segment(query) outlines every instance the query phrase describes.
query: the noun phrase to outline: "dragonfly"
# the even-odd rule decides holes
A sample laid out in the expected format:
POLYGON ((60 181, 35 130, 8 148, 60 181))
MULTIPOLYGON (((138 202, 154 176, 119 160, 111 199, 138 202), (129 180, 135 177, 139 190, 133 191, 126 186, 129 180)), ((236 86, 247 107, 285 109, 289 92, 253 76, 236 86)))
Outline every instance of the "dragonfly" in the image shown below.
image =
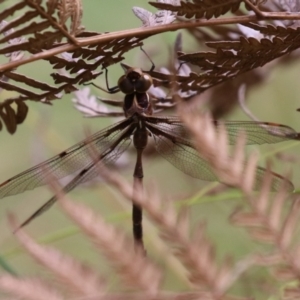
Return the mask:
MULTIPOLYGON (((122 114, 125 118, 119 122, 101 130, 55 156, 7 180, 0 185, 0 198, 20 193, 47 184, 47 169, 55 178, 63 178, 80 170, 81 171, 63 187, 63 192, 68 193, 79 185, 97 177, 99 173, 99 165, 107 165, 115 162, 121 155, 133 143, 136 154, 136 160, 133 175, 134 180, 133 187, 142 186, 143 176, 143 151, 149 144, 149 139, 153 139, 156 151, 163 157, 180 170, 193 177, 207 181, 218 181, 208 162, 195 150, 192 139, 178 116, 166 116, 153 113, 153 103, 148 91, 153 84, 153 80, 149 73, 154 67, 148 72, 143 71, 139 68, 132 68, 122 64, 125 73, 119 80, 117 86, 109 88, 106 75, 107 92, 114 93, 120 91, 124 94, 122 114), (96 159, 91 156, 91 147, 97 151, 96 159)), ((250 121, 226 121, 222 123, 227 129, 230 144, 234 144, 241 129, 247 134, 247 144, 267 144, 299 139, 299 133, 290 127, 280 124, 250 121)), ((133 201, 132 211, 133 229, 134 244, 143 247, 142 208, 133 201)), ((53 196, 20 225, 21 228, 49 209, 57 200, 57 196, 53 196)), ((272 190, 278 190, 283 181, 287 181, 289 192, 294 190, 293 184, 277 173, 273 173, 272 190)), ((266 171, 264 168, 258 167, 256 171, 256 184, 259 185, 266 171)), ((220 121, 212 120, 217 130, 220 125, 220 121)))

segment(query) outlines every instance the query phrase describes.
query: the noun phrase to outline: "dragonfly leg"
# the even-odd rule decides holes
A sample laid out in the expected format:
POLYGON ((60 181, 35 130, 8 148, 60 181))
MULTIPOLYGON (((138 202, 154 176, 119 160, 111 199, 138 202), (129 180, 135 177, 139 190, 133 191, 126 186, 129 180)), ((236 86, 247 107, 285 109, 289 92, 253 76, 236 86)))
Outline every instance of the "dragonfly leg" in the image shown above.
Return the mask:
POLYGON ((84 83, 83 85, 87 86, 88 85, 92 85, 101 90, 110 94, 114 94, 120 91, 119 86, 109 87, 108 80, 108 70, 109 69, 105 68, 105 77, 106 85, 106 89, 101 87, 98 85, 92 82, 84 83))
POLYGON ((144 47, 140 46, 141 51, 144 53, 151 63, 151 67, 149 71, 147 72, 152 72, 155 68, 155 64, 154 63, 150 57, 147 53, 143 48, 144 47))

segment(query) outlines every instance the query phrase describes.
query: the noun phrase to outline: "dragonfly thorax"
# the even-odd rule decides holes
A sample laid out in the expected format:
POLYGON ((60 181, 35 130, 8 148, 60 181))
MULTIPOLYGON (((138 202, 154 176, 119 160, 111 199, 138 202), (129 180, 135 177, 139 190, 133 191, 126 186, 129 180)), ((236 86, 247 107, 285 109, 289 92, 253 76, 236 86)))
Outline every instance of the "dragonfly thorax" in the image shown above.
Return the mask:
POLYGON ((123 109, 126 117, 129 117, 137 113, 137 114, 144 115, 152 115, 153 109, 152 111, 152 106, 150 102, 149 96, 146 92, 142 93, 135 92, 130 94, 125 95, 123 109))
POLYGON ((151 87, 152 83, 152 78, 150 75, 143 73, 141 69, 137 68, 131 68, 127 70, 125 75, 121 76, 118 82, 118 85, 121 91, 125 94, 124 101, 123 109, 126 117, 129 117, 135 114, 152 115, 152 108, 147 90, 151 87))

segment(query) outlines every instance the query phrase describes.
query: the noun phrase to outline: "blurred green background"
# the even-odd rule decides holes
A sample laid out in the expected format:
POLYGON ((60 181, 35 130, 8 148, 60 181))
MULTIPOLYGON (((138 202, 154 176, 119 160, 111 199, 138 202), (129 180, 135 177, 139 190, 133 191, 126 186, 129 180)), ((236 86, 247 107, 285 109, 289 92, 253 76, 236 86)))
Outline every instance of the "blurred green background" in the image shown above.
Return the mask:
MULTIPOLYGON (((86 127, 95 133, 116 120, 99 118, 87 119, 82 117, 81 113, 74 108, 71 101, 72 95, 65 95, 62 99, 53 101, 53 106, 27 101, 30 114, 14 135, 8 134, 4 128, 0 134, 0 182, 5 180, 63 150, 84 138, 86 127)), ((217 247, 217 257, 222 258, 228 254, 236 259, 242 258, 252 251, 260 249, 261 245, 252 242, 244 230, 230 225, 228 219, 235 206, 243 202, 235 190, 230 190, 220 197, 197 197, 202 188, 208 188, 216 185, 190 178, 179 171, 162 158, 156 157, 147 159, 144 164, 145 186, 150 188, 154 183, 164 199, 175 201, 192 199, 190 207, 192 222, 208 221, 208 234, 217 247)), ((247 103, 252 112, 263 121, 275 122, 288 125, 300 131, 298 95, 300 94, 299 75, 300 62, 281 67, 274 68, 267 81, 250 92, 247 103)), ((48 243, 92 265, 103 274, 113 274, 103 257, 98 255, 89 242, 79 233, 74 225, 60 211, 56 206, 33 222, 26 228, 35 238, 44 243, 48 243)), ((0 209, 0 254, 11 269, 22 275, 35 275, 42 270, 18 246, 7 223, 6 215, 8 211, 15 213, 21 222, 47 200, 51 195, 46 186, 36 190, 2 199, 0 209)), ((122 30, 141 26, 140 20, 135 17, 131 10, 132 6, 138 6, 154 11, 146 1, 120 0, 109 1, 89 0, 83 2, 84 10, 83 23, 87 30, 102 32, 122 30)), ((103 183, 97 186, 77 188, 71 195, 74 200, 83 202, 92 207, 108 220, 123 228, 131 235, 131 204, 116 191, 103 183)), ((275 171, 283 173, 291 169, 296 190, 300 188, 299 154, 300 143, 287 142, 281 144, 249 148, 259 150, 262 154, 261 165, 265 165, 265 157, 272 159, 275 171), (285 149, 286 153, 293 155, 298 159, 292 163, 279 161, 269 153, 285 149)), ((165 283, 166 287, 175 290, 187 288, 181 271, 167 259, 169 253, 161 254, 161 243, 156 236, 154 227, 147 220, 144 231, 148 254, 169 270, 165 283)), ((145 50, 153 53, 152 58, 158 66, 167 63, 169 50, 173 45, 177 33, 173 32, 150 38, 145 41, 145 50)), ((257 286, 262 284, 265 275, 259 268, 250 270, 245 277, 245 286, 241 285, 236 287, 243 295, 243 289, 257 293, 257 286), (257 281, 246 280, 254 274, 257 281)), ((51 71, 45 62, 39 62, 19 68, 26 74, 42 81, 48 81, 51 71)), ((139 49, 135 49, 126 55, 125 64, 137 65, 143 62, 145 70, 150 66, 139 49)), ((112 87, 123 72, 119 64, 109 68, 109 79, 112 87)), ((237 107, 226 119, 235 120, 248 120, 247 116, 237 107)), ((183 51, 194 52, 201 50, 194 48, 190 38, 184 35, 183 51)), ((132 180, 133 166, 119 171, 131 182, 132 180)), ((10 96, 10 92, 2 91, 0 96, 2 100, 10 96)), ((96 82, 104 87, 104 79, 101 75, 96 82)), ((92 93, 110 98, 97 90, 92 88, 92 93)), ((13 1, 6 1, 0 8, 11 5, 13 1)), ((116 99, 122 99, 122 94, 112 95, 116 99)), ((1 56, 1 63, 8 59, 1 56)))

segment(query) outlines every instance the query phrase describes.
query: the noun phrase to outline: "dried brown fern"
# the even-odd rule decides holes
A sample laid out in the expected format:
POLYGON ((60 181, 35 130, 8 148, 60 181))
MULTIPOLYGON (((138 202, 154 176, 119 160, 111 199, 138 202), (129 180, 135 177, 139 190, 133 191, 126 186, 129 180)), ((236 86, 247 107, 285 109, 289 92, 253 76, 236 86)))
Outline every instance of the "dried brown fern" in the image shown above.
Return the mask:
POLYGON ((225 14, 230 11, 234 12, 239 9, 240 5, 245 1, 241 0, 222 0, 204 1, 195 0, 192 2, 180 1, 180 3, 175 5, 174 4, 154 2, 150 2, 150 4, 159 9, 163 9, 168 10, 175 12, 179 17, 183 16, 189 19, 194 17, 197 19, 203 18, 210 19, 213 17, 217 18, 218 17, 225 14))
MULTIPOLYGON (((206 93, 206 101, 209 105, 212 115, 216 120, 222 117, 233 109, 237 103, 239 87, 244 83, 247 87, 247 94, 253 89, 263 84, 267 84, 269 77, 272 73, 272 71, 280 66, 295 62, 299 59, 299 51, 295 51, 272 62, 267 64, 262 67, 253 69, 244 73, 241 73, 237 76, 227 80, 220 84, 208 89, 206 93)), ((209 28, 209 31, 205 28, 192 28, 188 29, 191 35, 197 42, 200 48, 206 48, 206 42, 211 42, 216 43, 232 39, 232 35, 237 36, 242 36, 254 38, 260 40, 263 36, 259 31, 255 31, 248 27, 240 25, 236 28, 225 26, 214 26, 209 28)))
MULTIPOLYGON (((116 271, 117 275, 123 279, 124 287, 130 287, 135 290, 127 293, 120 288, 116 293, 108 291, 105 282, 95 271, 72 258, 48 246, 39 245, 22 230, 16 231, 16 237, 32 258, 54 274, 59 285, 54 285, 50 282, 35 278, 28 279, 16 278, 6 275, 0 276, 0 290, 16 296, 21 295, 27 299, 42 299, 47 296, 51 299, 63 299, 67 295, 68 299, 80 295, 88 299, 137 299, 141 298, 147 299, 245 299, 227 295, 227 290, 235 281, 253 262, 244 260, 243 265, 236 268, 228 260, 219 268, 212 251, 214 247, 205 236, 205 228, 201 225, 190 239, 188 232, 188 221, 186 213, 178 215, 169 203, 163 203, 155 195, 147 199, 144 195, 138 194, 136 200, 143 205, 153 220, 161 229, 162 239, 169 244, 175 246, 175 255, 186 267, 189 273, 188 279, 195 287, 188 291, 175 293, 163 290, 161 286, 161 273, 151 260, 145 257, 143 253, 134 251, 132 245, 123 232, 104 222, 100 215, 96 215, 91 209, 81 204, 76 204, 64 195, 60 194, 60 190, 52 184, 61 198, 59 202, 65 212, 81 229, 93 243, 107 258, 116 271), (36 284, 36 289, 32 291, 32 285, 36 284), (60 290, 58 286, 64 285, 64 289, 60 290), (160 209, 163 204, 164 212, 160 209)), ((122 187, 122 192, 132 190, 131 186, 119 176, 112 174, 106 170, 104 174, 109 181, 113 178, 114 183, 122 187)), ((19 227, 14 217, 10 215, 10 222, 13 228, 19 227)))
MULTIPOLYGON (((106 299, 133 299, 140 297, 147 299, 245 299, 231 295, 230 289, 239 279, 241 275, 254 265, 275 265, 280 263, 276 276, 277 280, 298 279, 298 267, 295 261, 298 251, 291 252, 289 248, 300 206, 297 200, 283 223, 281 220, 282 206, 287 195, 284 186, 275 196, 270 195, 272 176, 270 172, 264 176, 258 197, 252 191, 255 175, 256 157, 252 155, 248 163, 244 163, 242 157, 244 138, 240 136, 235 150, 232 156, 228 153, 224 144, 227 138, 225 130, 216 131, 212 123, 205 117, 185 115, 188 125, 195 135, 197 146, 201 145, 201 154, 209 160, 214 161, 212 165, 222 181, 235 186, 241 190, 253 209, 253 213, 236 212, 232 218, 237 225, 255 227, 251 232, 253 237, 262 241, 267 241, 273 243, 275 252, 266 254, 252 253, 250 257, 235 263, 229 258, 220 263, 215 260, 215 247, 205 234, 206 230, 202 220, 191 235, 190 232, 189 219, 185 209, 177 213, 173 206, 170 202, 163 200, 152 187, 151 193, 136 193, 134 199, 145 210, 152 221, 159 228, 160 236, 175 256, 186 267, 187 277, 193 287, 189 291, 173 293, 163 290, 161 286, 161 272, 153 264, 150 259, 144 257, 143 253, 134 251, 131 243, 121 231, 106 223, 90 209, 81 204, 76 204, 61 193, 56 184, 52 183, 52 187, 60 197, 59 203, 65 212, 81 229, 85 234, 107 258, 115 269, 117 275, 123 278, 124 286, 128 284, 137 291, 126 293, 122 291, 117 295, 106 290, 104 281, 93 270, 47 246, 38 245, 22 230, 17 231, 16 235, 18 239, 32 257, 53 273, 65 284, 65 291, 57 291, 55 286, 49 287, 42 282, 38 283, 36 293, 51 292, 59 295, 79 293, 85 297, 90 297, 102 295, 106 299), (215 154, 223 158, 216 161, 216 156, 210 151, 211 146, 216 144, 216 140, 220 141, 215 154), (205 130, 199 131, 197 126, 205 126, 205 130), (271 198, 273 203, 268 204, 271 198)), ((31 280, 14 278, 2 276, 0 280, 1 289, 17 296, 23 290, 29 295, 27 299, 38 299, 33 292, 30 296, 31 280), (13 290, 14 285, 19 286, 13 290)), ((132 186, 118 175, 102 167, 98 170, 108 183, 116 187, 126 198, 131 199, 132 195, 132 186)), ((11 217, 12 227, 17 228, 16 221, 11 217)), ((287 291, 292 294, 291 289, 287 291)), ((293 290, 295 294, 297 289, 293 290)))
MULTIPOLYGON (((237 210, 232 216, 233 223, 238 226, 245 226, 252 238, 260 242, 271 244, 274 250, 266 254, 258 254, 255 260, 255 264, 260 265, 266 265, 274 269, 273 273, 275 278, 279 281, 294 280, 299 281, 299 266, 298 262, 299 248, 299 243, 292 240, 296 233, 300 210, 299 199, 297 198, 293 200, 287 213, 283 208, 288 196, 286 183, 282 185, 276 195, 271 193, 272 181, 272 176, 269 170, 262 178, 260 191, 257 195, 252 193, 256 158, 255 156, 250 156, 249 161, 245 166, 242 162, 243 154, 242 150, 243 140, 239 139, 242 144, 236 143, 236 152, 232 154, 232 158, 228 157, 226 145, 222 144, 227 132, 222 132, 217 133, 208 121, 185 112, 183 116, 188 126, 194 135, 197 148, 206 159, 209 160, 216 173, 223 181, 235 186, 242 190, 250 207, 247 212, 237 210), (200 132, 199 128, 203 128, 200 132)), ((287 297, 292 294, 299 295, 299 287, 292 288, 288 287, 284 292, 287 297)))
MULTIPOLYGON (((25 101, 32 100, 49 104, 53 100, 76 90, 80 85, 95 79, 102 74, 102 69, 123 60, 123 55, 153 35, 168 31, 189 28, 191 33, 214 52, 205 50, 195 53, 178 53, 178 58, 191 65, 193 69, 200 68, 198 72, 174 74, 174 63, 167 74, 161 71, 151 72, 156 85, 172 88, 176 85, 180 92, 199 93, 235 78, 244 81, 244 74, 252 70, 256 72, 256 82, 263 82, 264 76, 258 72, 260 67, 299 48, 299 30, 297 26, 298 10, 265 1, 217 1, 160 1, 151 4, 164 10, 154 14, 142 9, 135 9, 135 13, 142 21, 144 27, 109 33, 83 31, 80 22, 82 11, 80 1, 22 1, 14 2, 7 0, 9 7, 0 13, 0 18, 8 20, 1 25, 2 40, 0 54, 8 56, 8 62, 0 66, 1 75, 0 88, 18 93, 0 104, 0 125, 4 124, 9 132, 13 133, 26 117, 28 108, 25 101), (41 82, 38 77, 23 75, 17 69, 21 66, 38 60, 46 60, 53 82, 41 82), (249 37, 239 28, 233 26, 225 28, 226 24, 241 24, 259 33, 249 37), (220 25, 212 28, 217 35, 206 32, 202 28, 220 25), (199 20, 188 20, 192 18, 203 18, 199 20), (70 26, 66 25, 70 17, 70 26)), ((230 290, 243 272, 256 265, 272 268, 276 281, 294 281, 294 287, 282 286, 285 296, 299 298, 299 244, 292 239, 296 234, 296 223, 299 213, 299 201, 295 199, 289 211, 285 215, 283 207, 288 197, 284 185, 277 194, 271 194, 272 173, 259 177, 260 183, 255 186, 260 189, 258 195, 251 192, 255 185, 254 174, 257 158, 254 154, 245 160, 243 136, 239 139, 235 149, 230 155, 227 146, 226 132, 222 129, 216 133, 207 117, 199 118, 189 112, 183 118, 195 136, 196 144, 200 152, 210 163, 220 180, 241 190, 248 205, 248 211, 236 211, 231 218, 235 225, 246 227, 252 239, 264 243, 269 243, 272 248, 268 253, 250 252, 250 258, 241 261, 242 267, 231 259, 217 260, 214 254, 216 248, 206 235, 205 221, 201 223, 191 236, 186 212, 177 213, 169 202, 163 202, 155 192, 149 196, 136 195, 135 201, 143 207, 159 230, 163 240, 186 269, 188 281, 196 287, 189 291, 173 293, 164 291, 161 285, 161 272, 152 261, 134 252, 124 233, 107 224, 84 205, 74 205, 69 199, 60 201, 62 207, 116 268, 116 273, 123 279, 125 289, 134 288, 140 292, 111 294, 103 280, 92 268, 87 268, 81 263, 50 248, 39 245, 22 231, 18 232, 17 237, 33 258, 40 262, 66 285, 66 290, 60 291, 43 280, 14 278, 4 275, 0 277, 1 289, 16 297, 26 296, 30 299, 64 299, 65 295, 89 297, 96 294, 111 299, 237 299, 230 290)), ((117 175, 101 170, 103 176, 128 198, 132 198, 132 187, 117 175)), ((167 105, 157 97, 157 107, 163 108, 167 105)), ((294 61, 299 57, 295 56, 288 58, 294 61)))
MULTIPOLYGON (((193 72, 187 76, 170 76, 155 71, 151 73, 158 85, 172 86, 174 79, 178 84, 178 88, 185 92, 190 91, 198 93, 251 70, 260 67, 273 60, 298 48, 298 29, 271 25, 262 25, 250 23, 262 19, 298 20, 297 14, 282 12, 269 12, 268 7, 274 9, 271 4, 265 3, 263 7, 265 11, 259 9, 264 1, 209 1, 179 2, 174 0, 167 3, 160 1, 151 4, 165 10, 152 14, 141 8, 135 8, 135 12, 144 23, 144 27, 130 30, 111 33, 83 32, 80 22, 82 10, 80 1, 48 1, 46 5, 39 1, 20 1, 3 10, 0 16, 4 19, 22 12, 22 16, 9 21, 0 31, 6 34, 0 41, 4 46, 0 50, 0 54, 13 56, 14 53, 21 53, 25 57, 20 57, 0 66, 0 71, 6 80, 0 80, 0 87, 7 90, 17 92, 20 96, 9 98, 0 106, 1 110, 15 102, 31 100, 47 103, 75 90, 78 85, 93 80, 102 73, 102 68, 121 61, 124 53, 142 45, 142 40, 162 32, 184 28, 208 27, 213 25, 241 23, 256 30, 265 36, 261 39, 242 37, 225 41, 208 42, 207 46, 214 48, 217 52, 201 52, 190 54, 180 53, 179 57, 182 61, 190 63, 201 67, 199 75, 193 72), (49 61, 49 73, 53 77, 54 85, 17 73, 15 69, 24 64, 33 62, 40 59, 49 61), (253 10, 256 15, 239 15, 235 14, 230 18, 221 16, 229 11, 235 12, 243 2, 249 10, 253 10), (193 21, 183 20, 175 21, 174 16, 180 14, 189 18, 203 16, 214 19, 193 21), (72 55, 72 59, 67 59, 59 55, 67 51, 72 55), (67 73, 53 73, 53 69, 64 69, 67 73), (71 21, 69 28, 65 22, 69 17, 71 21), (258 61, 252 57, 259 57, 258 61), (5 47, 6 42, 11 44, 5 47)), ((13 134, 18 122, 15 117, 9 119, 4 117, 3 121, 13 134)))

